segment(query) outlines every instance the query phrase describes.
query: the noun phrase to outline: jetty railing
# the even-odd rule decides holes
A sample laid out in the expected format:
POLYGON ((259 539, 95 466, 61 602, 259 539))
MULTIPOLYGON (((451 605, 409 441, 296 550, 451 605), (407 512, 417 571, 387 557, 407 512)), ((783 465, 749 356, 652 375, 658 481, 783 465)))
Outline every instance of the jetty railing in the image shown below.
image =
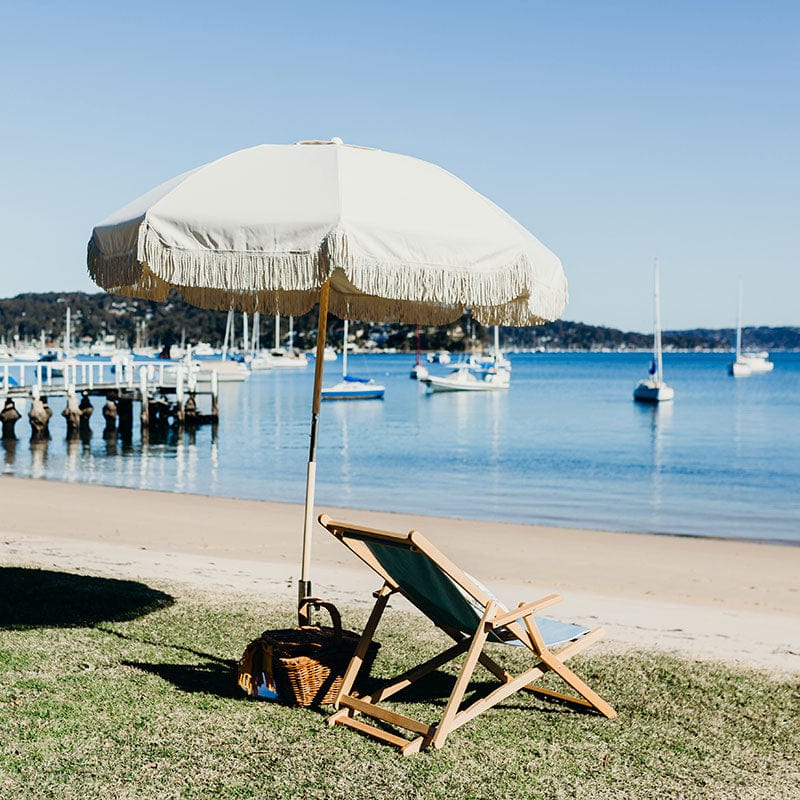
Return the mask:
POLYGON ((198 364, 189 360, 177 362, 141 361, 122 359, 87 361, 72 358, 56 361, 13 361, 0 364, 0 391, 7 401, 2 413, 3 438, 14 438, 14 424, 21 415, 15 410, 14 399, 31 400, 29 416, 34 435, 46 431, 52 412, 48 407, 41 411, 41 400, 54 397, 66 397, 66 407, 62 413, 67 423, 68 434, 82 421, 87 426, 92 407, 88 398, 92 396, 104 397, 107 403, 103 411, 107 427, 112 416, 115 425, 118 416, 121 427, 129 427, 133 417, 133 403, 139 403, 141 407, 139 417, 143 427, 171 424, 198 424, 218 421, 218 373, 211 370, 207 387, 198 388, 198 364), (196 402, 199 396, 210 396, 210 413, 199 413, 196 402), (78 414, 77 396, 83 396, 81 403, 83 414, 78 414))

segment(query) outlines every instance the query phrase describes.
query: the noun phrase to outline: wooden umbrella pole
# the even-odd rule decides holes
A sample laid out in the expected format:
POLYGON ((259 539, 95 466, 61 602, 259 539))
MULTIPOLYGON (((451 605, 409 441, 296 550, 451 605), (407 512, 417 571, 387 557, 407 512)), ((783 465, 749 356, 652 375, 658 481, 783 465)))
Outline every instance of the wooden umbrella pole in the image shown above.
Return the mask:
MULTIPOLYGON (((316 469, 317 430, 321 401, 321 394, 330 286, 330 278, 321 287, 319 304, 318 325, 310 434, 309 454, 305 500, 301 576, 298 586, 298 609, 304 599, 312 596, 311 583, 309 578, 313 524, 316 469)), ((306 615, 299 616, 299 624, 307 624, 308 620, 306 615)))

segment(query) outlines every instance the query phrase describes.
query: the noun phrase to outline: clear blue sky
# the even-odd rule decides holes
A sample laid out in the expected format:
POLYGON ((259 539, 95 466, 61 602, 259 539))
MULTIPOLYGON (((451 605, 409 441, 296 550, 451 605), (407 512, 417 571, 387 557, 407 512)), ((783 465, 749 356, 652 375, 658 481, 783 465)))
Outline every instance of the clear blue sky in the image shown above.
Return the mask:
POLYGON ((637 330, 650 329, 652 261, 658 255, 662 266, 662 312, 665 328, 733 325, 738 276, 745 281, 745 324, 800 324, 800 2, 647 2, 345 2, 30 2, 0 2, 0 297, 27 291, 96 290, 85 272, 85 247, 93 225, 122 204, 173 175, 249 145, 341 136, 345 141, 403 152, 443 165, 508 210, 563 259, 572 297, 564 318, 637 330))

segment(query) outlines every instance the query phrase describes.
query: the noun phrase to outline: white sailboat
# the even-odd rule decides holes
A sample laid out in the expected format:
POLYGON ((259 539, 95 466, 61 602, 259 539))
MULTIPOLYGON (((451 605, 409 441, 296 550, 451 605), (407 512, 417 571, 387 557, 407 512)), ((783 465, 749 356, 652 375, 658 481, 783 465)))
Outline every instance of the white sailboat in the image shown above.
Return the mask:
POLYGON ((478 377, 470 367, 468 363, 463 363, 448 376, 438 376, 430 375, 422 381, 431 393, 442 392, 465 391, 479 392, 508 390, 510 383, 510 376, 508 372, 502 369, 496 370, 492 369, 484 373, 482 377, 478 377))
POLYGON ((426 366, 421 363, 420 336, 420 326, 416 325, 416 360, 410 371, 410 379, 421 380, 428 377, 429 372, 426 366))
POLYGON ((446 376, 429 375, 421 381, 426 384, 429 393, 440 392, 467 391, 475 392, 498 391, 508 390, 510 383, 510 376, 511 364, 501 353, 499 345, 499 328, 495 325, 494 336, 494 352, 490 357, 482 359, 472 356, 465 362, 456 365, 450 375, 446 376))
POLYGON ((653 356, 649 372, 649 377, 640 381, 633 391, 634 401, 656 403, 674 400, 674 389, 663 380, 663 366, 661 336, 661 329, 659 283, 659 271, 658 258, 654 265, 654 337, 653 356))
POLYGON ((735 360, 728 365, 728 373, 735 377, 746 377, 756 373, 766 373, 772 371, 775 364, 769 360, 769 353, 765 351, 757 352, 741 352, 742 324, 742 283, 740 279, 739 286, 739 295, 735 349, 735 360))
POLYGON ((366 379, 347 375, 348 331, 348 320, 344 319, 344 326, 342 360, 342 380, 333 386, 327 388, 323 387, 321 391, 321 400, 354 400, 383 399, 385 392, 385 387, 377 383, 370 378, 366 379))
POLYGON ((284 348, 281 347, 280 334, 280 315, 275 314, 275 340, 274 347, 270 354, 273 368, 302 368, 306 367, 308 363, 308 359, 304 353, 295 352, 293 345, 293 317, 289 315, 289 323, 288 346, 284 348))

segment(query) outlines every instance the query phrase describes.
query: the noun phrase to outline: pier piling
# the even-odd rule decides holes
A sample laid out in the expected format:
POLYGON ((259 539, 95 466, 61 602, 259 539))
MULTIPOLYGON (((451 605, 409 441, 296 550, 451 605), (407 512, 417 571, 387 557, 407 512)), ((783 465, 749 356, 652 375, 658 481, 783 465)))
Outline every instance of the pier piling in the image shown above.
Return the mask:
POLYGON ((16 421, 22 417, 18 410, 17 411, 13 398, 6 398, 4 407, 0 413, 0 421, 2 421, 2 439, 6 441, 12 440, 16 440, 15 427, 16 421))
POLYGON ((50 438, 49 427, 49 421, 53 413, 47 402, 47 397, 43 395, 40 396, 38 391, 34 391, 34 396, 29 413, 29 420, 31 427, 31 441, 40 441, 50 438))
POLYGON ((120 433, 124 438, 128 438, 132 435, 133 423, 133 403, 132 399, 120 397, 117 404, 118 416, 118 425, 120 433))
POLYGON ((115 393, 109 393, 106 397, 106 401, 103 407, 102 412, 105 423, 105 432, 116 432, 118 412, 115 393))
POLYGON ((72 434, 78 431, 81 416, 81 412, 76 395, 71 391, 68 396, 66 405, 62 413, 66 421, 68 438, 72 434))

